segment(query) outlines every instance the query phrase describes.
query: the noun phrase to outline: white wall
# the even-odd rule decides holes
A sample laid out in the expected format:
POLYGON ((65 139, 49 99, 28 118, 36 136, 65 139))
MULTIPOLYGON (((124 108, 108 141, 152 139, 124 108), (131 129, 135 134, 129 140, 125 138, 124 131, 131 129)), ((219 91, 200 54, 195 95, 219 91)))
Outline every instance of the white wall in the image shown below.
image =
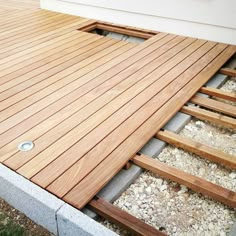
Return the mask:
POLYGON ((121 24, 128 25, 160 31, 178 34, 227 43, 236 44, 236 0, 228 0, 226 1, 220 0, 138 0, 77 0, 41 0, 41 7, 45 9, 57 11, 86 17, 121 24))

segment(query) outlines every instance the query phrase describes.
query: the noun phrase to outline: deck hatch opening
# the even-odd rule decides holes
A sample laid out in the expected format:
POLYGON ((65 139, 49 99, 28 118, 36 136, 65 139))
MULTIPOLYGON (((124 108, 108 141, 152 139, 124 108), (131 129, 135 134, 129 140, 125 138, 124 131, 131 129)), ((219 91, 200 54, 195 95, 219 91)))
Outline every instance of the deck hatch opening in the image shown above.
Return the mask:
POLYGON ((133 43, 141 43, 150 38, 156 35, 158 32, 141 29, 136 28, 132 27, 116 25, 108 23, 102 22, 95 22, 93 23, 88 25, 78 29, 78 30, 95 34, 119 40, 121 40, 133 43))
POLYGON ((18 145, 18 150, 25 152, 28 151, 32 150, 34 146, 34 143, 31 141, 25 141, 21 143, 18 145))

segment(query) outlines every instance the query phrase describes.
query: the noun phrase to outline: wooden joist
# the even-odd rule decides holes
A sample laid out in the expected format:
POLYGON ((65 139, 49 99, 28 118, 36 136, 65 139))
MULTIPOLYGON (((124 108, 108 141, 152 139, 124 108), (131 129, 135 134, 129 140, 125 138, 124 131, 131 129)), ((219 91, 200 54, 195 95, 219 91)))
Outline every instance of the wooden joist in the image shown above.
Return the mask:
POLYGON ((88 205, 89 208, 106 219, 107 219, 125 228, 136 235, 145 236, 162 236, 167 235, 162 232, 159 231, 133 216, 126 212, 116 207, 110 203, 101 198, 98 198, 100 199, 90 201, 88 205))
POLYGON ((212 110, 223 113, 227 115, 229 115, 233 117, 236 117, 236 107, 225 103, 208 98, 203 97, 199 96, 195 96, 189 101, 195 104, 199 105, 212 110))
POLYGON ((234 169, 236 169, 236 158, 219 150, 206 145, 200 143, 181 136, 172 132, 166 130, 164 131, 159 131, 156 135, 157 138, 163 141, 180 148, 193 153, 217 163, 224 164, 222 165, 228 166, 234 169))
POLYGON ((231 101, 236 102, 236 94, 227 92, 219 89, 208 87, 203 87, 200 89, 200 93, 201 92, 208 95, 213 96, 227 100, 231 101))
POLYGON ((137 155, 133 158, 133 162, 137 165, 145 169, 153 172, 165 178, 176 182, 184 185, 193 190, 225 204, 230 207, 235 208, 236 206, 236 193, 227 189, 212 183, 202 178, 194 176, 185 172, 172 167, 150 157, 143 155, 137 155))
POLYGON ((184 106, 181 110, 181 112, 195 117, 199 119, 208 121, 228 128, 236 129, 236 119, 217 113, 203 109, 198 107, 192 106, 184 106))
POLYGON ((227 68, 221 68, 220 71, 220 73, 226 75, 234 77, 236 77, 236 70, 235 69, 227 68))

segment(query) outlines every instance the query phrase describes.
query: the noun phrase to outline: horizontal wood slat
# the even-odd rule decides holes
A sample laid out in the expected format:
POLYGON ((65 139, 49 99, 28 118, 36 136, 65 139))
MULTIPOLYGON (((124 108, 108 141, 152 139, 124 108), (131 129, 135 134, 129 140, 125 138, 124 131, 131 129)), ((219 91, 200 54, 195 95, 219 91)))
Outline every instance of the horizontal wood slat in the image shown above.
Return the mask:
POLYGON ((219 72, 222 74, 234 77, 236 77, 236 70, 235 69, 227 68, 221 68, 219 72))
POLYGON ((234 192, 212 183, 202 178, 192 175, 163 163, 150 157, 143 155, 137 155, 133 158, 133 162, 137 165, 145 169, 153 172, 163 177, 176 182, 184 185, 191 189, 204 195, 208 196, 213 199, 223 203, 230 207, 235 208, 236 206, 236 193, 234 192))
POLYGON ((236 157, 230 155, 223 152, 219 150, 206 145, 192 140, 188 138, 184 137, 181 136, 172 132, 166 130, 164 131, 160 131, 156 134, 156 138, 175 146, 196 154, 200 156, 210 160, 214 162, 219 163, 232 168, 236 170, 236 157))
POLYGON ((213 96, 227 100, 231 101, 236 102, 236 93, 232 93, 224 91, 219 89, 208 87, 203 87, 200 89, 200 93, 201 92, 208 95, 213 96))
POLYGON ((218 124, 222 126, 234 129, 236 129, 236 119, 229 117, 225 116, 221 114, 209 111, 198 107, 192 106, 184 106, 181 110, 183 113, 196 117, 196 118, 212 122, 216 124, 218 124))
POLYGON ((223 113, 224 114, 229 115, 233 117, 236 117, 236 107, 232 105, 228 104, 218 101, 212 99, 199 96, 194 96, 190 101, 195 104, 199 105, 212 110, 223 113))

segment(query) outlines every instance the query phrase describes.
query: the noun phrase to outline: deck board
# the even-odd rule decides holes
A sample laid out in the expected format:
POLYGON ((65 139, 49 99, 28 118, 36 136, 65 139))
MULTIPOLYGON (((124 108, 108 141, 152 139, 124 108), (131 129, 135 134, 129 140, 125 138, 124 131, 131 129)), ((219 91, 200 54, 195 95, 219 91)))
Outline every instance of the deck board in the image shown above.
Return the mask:
POLYGON ((164 33, 159 33, 140 44, 129 43, 76 30, 80 27, 92 24, 93 20, 47 11, 39 9, 38 1, 30 0, 20 1, 16 0, 4 1, 0 0, 1 9, 0 14, 0 124, 0 162, 76 207, 81 208, 146 144, 205 83, 235 54, 236 50, 234 46, 164 33), (34 149, 28 152, 22 152, 17 149, 18 144, 26 140, 34 141, 34 149))

